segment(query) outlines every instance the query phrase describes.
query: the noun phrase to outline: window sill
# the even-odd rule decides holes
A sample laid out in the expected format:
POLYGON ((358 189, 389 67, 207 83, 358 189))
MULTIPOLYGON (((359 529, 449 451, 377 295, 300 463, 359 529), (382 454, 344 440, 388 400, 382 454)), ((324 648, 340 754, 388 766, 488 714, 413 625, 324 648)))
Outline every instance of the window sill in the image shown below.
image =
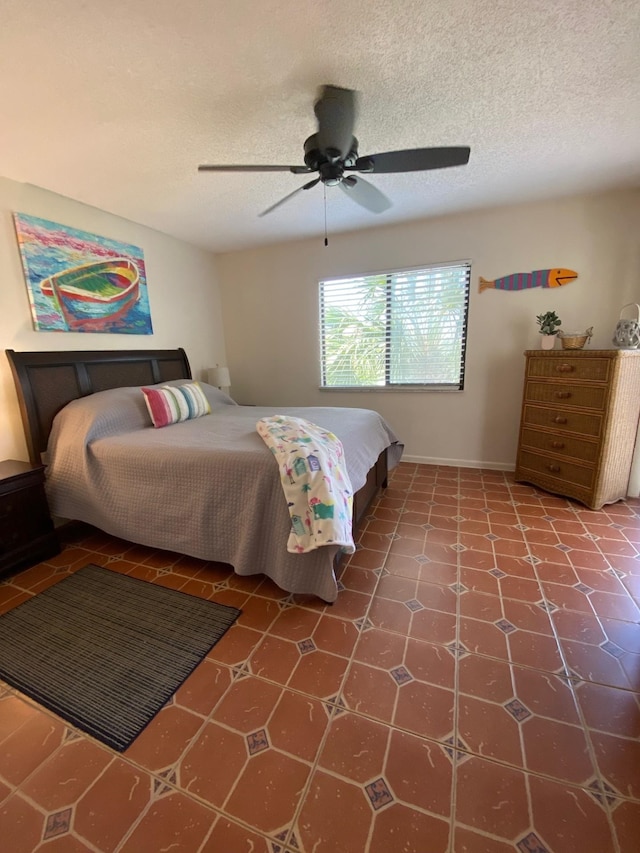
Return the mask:
POLYGON ((359 386, 349 387, 335 387, 319 386, 318 390, 322 392, 346 393, 409 393, 409 394, 430 392, 449 393, 461 393, 465 388, 449 387, 445 387, 434 385, 426 385, 418 387, 377 387, 373 386, 363 387, 359 386))

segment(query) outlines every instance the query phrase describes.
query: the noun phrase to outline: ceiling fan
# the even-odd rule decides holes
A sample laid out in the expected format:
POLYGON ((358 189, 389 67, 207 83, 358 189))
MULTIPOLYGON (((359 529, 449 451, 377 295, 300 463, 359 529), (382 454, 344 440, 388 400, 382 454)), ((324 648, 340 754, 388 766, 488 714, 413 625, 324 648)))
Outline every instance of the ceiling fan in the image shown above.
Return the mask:
POLYGON ((464 165, 469 161, 470 147, 443 147, 400 150, 363 156, 358 156, 358 141, 353 134, 356 110, 356 93, 352 90, 325 84, 313 108, 318 122, 318 131, 304 142, 304 165, 199 165, 198 171, 225 172, 267 172, 286 171, 296 174, 320 173, 318 177, 299 187, 259 214, 265 216, 300 192, 311 189, 321 182, 327 186, 339 186, 352 200, 373 213, 380 213, 388 209, 392 203, 380 190, 366 180, 344 173, 353 171, 368 174, 394 173, 429 170, 464 165))

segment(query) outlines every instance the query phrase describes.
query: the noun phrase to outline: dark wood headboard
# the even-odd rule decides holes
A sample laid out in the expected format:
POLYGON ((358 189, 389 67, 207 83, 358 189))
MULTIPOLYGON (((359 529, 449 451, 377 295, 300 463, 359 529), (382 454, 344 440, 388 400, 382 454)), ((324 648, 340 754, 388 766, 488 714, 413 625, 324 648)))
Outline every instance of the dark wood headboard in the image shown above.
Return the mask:
POLYGON ((9 349, 5 350, 10 363, 17 391, 30 458, 33 463, 40 465, 48 440, 54 416, 70 401, 97 392, 113 388, 149 385, 176 379, 191 379, 191 370, 185 351, 181 348, 173 350, 19 352, 9 349))

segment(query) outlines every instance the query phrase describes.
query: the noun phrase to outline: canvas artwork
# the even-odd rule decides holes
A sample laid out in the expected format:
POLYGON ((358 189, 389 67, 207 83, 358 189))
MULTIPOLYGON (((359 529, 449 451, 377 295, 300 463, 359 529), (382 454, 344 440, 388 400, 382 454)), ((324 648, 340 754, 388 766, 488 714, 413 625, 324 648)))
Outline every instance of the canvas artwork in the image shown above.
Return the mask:
POLYGON ((152 334, 152 329, 143 252, 138 247, 25 214, 13 213, 35 331, 69 331, 103 333, 152 334))

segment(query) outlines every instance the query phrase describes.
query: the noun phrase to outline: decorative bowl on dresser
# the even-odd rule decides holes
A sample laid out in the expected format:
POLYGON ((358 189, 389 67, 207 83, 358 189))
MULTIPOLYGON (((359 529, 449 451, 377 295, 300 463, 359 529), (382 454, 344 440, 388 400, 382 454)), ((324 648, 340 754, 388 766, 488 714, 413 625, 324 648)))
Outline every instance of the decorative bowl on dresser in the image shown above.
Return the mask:
POLYGON ((37 563, 59 553, 60 548, 49 511, 44 488, 44 466, 13 460, 0 461, 0 575, 37 563))
POLYGON ((518 451, 515 475, 516 481, 530 483, 548 491, 575 499, 594 509, 626 497, 640 414, 640 351, 621 350, 555 351, 530 350, 526 352, 526 368, 518 451))

